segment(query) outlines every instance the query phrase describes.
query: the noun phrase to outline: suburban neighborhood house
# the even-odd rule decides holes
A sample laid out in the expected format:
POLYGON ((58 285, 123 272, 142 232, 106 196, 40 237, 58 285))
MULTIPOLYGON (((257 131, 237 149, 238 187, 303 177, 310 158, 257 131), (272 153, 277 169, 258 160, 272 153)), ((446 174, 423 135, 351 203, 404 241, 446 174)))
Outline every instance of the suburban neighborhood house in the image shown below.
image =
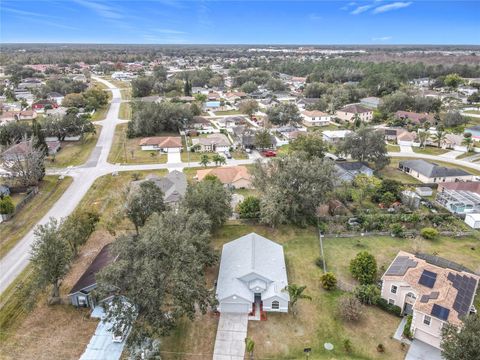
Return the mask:
POLYGON ((336 117, 340 118, 340 119, 345 121, 352 122, 356 120, 356 115, 363 122, 370 122, 373 118, 373 110, 361 105, 357 104, 352 104, 344 107, 336 112, 336 117))
POLYGON ((410 330, 414 338, 426 343, 436 348, 440 348, 442 326, 446 322, 461 326, 463 317, 470 313, 480 277, 460 266, 438 257, 414 255, 401 250, 382 277, 382 285, 381 296, 391 304, 399 306, 405 314, 413 316, 410 330))
POLYGON ((345 162, 340 161, 335 163, 335 168, 338 178, 343 181, 353 181, 357 175, 363 174, 367 176, 372 176, 374 172, 368 165, 367 163, 363 162, 356 161, 352 162, 345 162))
POLYGON ((153 182, 159 189, 161 189, 164 196, 164 200, 166 204, 171 204, 173 205, 178 203, 182 200, 185 195, 187 187, 187 181, 186 177, 184 173, 177 170, 173 170, 163 177, 152 174, 147 175, 145 179, 132 182, 132 187, 130 191, 136 191, 137 188, 142 182, 149 181, 153 182))
POLYGON ((251 176, 248 170, 245 166, 231 166, 229 167, 221 167, 217 168, 207 169, 198 170, 196 176, 198 181, 202 180, 208 175, 214 175, 219 179, 221 183, 227 186, 237 189, 241 189, 243 188, 248 189, 252 189, 251 176))
POLYGON ((110 251, 111 244, 108 244, 103 247, 87 269, 75 284, 70 291, 69 296, 71 304, 78 307, 89 307, 93 309, 96 305, 96 301, 91 292, 97 287, 96 276, 97 273, 113 261, 110 251))
POLYGON ((420 159, 418 160, 407 160, 399 162, 399 169, 424 183, 458 182, 459 181, 473 181, 473 175, 461 169, 445 167, 420 159))
POLYGON ((320 111, 315 110, 313 111, 302 111, 301 115, 303 119, 303 124, 306 126, 326 126, 330 124, 331 119, 331 115, 328 114, 320 111))
POLYGON ((205 137, 200 137, 192 139, 193 145, 198 145, 200 148, 200 152, 204 152, 227 151, 231 146, 230 142, 227 137, 223 134, 210 134, 205 137))
POLYGON ((218 308, 219 313, 257 313, 257 311, 278 312, 288 312, 289 295, 284 289, 288 285, 283 246, 274 242, 255 233, 251 233, 240 238, 227 243, 223 245, 216 294, 219 303, 218 308))
POLYGON ((180 137, 173 137, 167 136, 169 137, 150 137, 144 138, 140 140, 139 144, 143 150, 151 151, 152 150, 156 151, 160 151, 168 153, 173 153, 182 151, 182 142, 180 137))

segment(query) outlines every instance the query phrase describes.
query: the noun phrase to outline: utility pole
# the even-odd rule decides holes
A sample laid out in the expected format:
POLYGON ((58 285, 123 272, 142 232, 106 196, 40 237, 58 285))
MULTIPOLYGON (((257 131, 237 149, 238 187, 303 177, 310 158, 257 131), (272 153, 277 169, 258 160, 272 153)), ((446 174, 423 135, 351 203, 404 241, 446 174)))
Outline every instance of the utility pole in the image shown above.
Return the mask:
POLYGON ((323 243, 323 235, 320 229, 319 230, 319 239, 321 252, 321 256, 322 260, 324 273, 328 272, 327 271, 326 267, 326 263, 324 254, 323 243))

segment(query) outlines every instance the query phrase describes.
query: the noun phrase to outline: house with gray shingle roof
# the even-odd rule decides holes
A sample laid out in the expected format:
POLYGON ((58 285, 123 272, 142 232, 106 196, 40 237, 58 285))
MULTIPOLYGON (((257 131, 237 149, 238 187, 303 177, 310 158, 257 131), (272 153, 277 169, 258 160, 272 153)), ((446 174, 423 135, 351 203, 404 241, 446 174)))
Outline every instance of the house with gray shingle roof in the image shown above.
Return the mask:
POLYGON ((178 204, 185 195, 187 187, 187 181, 186 177, 184 173, 176 170, 173 170, 164 177, 160 177, 156 175, 152 174, 147 175, 145 179, 136 181, 132 183, 132 187, 130 191, 135 191, 138 186, 143 182, 148 181, 152 181, 157 187, 161 189, 164 195, 164 200, 166 204, 178 204))
POLYGON ((251 233, 223 245, 216 294, 219 303, 218 308, 219 312, 234 313, 250 313, 255 309, 272 312, 288 312, 289 295, 284 289, 288 285, 283 246, 255 233, 251 233))
POLYGON ((424 183, 439 183, 446 182, 469 181, 473 181, 473 175, 464 170, 457 168, 452 168, 443 166, 420 159, 418 160, 408 160, 399 162, 399 169, 424 183))

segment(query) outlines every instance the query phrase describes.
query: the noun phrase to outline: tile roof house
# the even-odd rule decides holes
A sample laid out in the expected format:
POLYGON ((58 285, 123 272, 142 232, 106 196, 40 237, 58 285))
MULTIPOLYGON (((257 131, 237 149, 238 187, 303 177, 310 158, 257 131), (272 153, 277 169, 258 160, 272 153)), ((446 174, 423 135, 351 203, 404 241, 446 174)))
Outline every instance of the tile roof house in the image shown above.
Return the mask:
POLYGON ((473 180, 473 175, 461 169, 446 167, 420 159, 418 160, 407 160, 399 162, 399 169, 424 183, 439 183, 446 182, 469 181, 473 180))
POLYGON ((75 284, 70 291, 69 296, 71 304, 78 307, 95 307, 95 300, 91 293, 97 287, 96 274, 99 272, 114 260, 110 252, 111 244, 106 244, 100 251, 86 270, 75 284))
POLYGON ((4 151, 1 155, 2 159, 6 161, 11 161, 16 160, 18 159, 23 160, 25 155, 29 150, 30 146, 29 141, 23 141, 21 142, 13 145, 4 151))
POLYGON ((183 149, 182 141, 180 137, 174 137, 168 136, 166 137, 150 137, 144 138, 140 140, 139 144, 143 150, 152 150, 166 152, 179 152, 183 149))
POLYGON ((167 204, 176 204, 180 202, 185 195, 187 187, 187 179, 184 173, 176 170, 173 170, 163 177, 152 174, 147 175, 145 179, 132 182, 132 186, 130 191, 134 191, 142 182, 148 181, 152 181, 157 187, 161 189, 164 195, 164 202, 167 204))
POLYGON ((303 119, 303 124, 306 126, 325 126, 329 125, 332 117, 328 114, 317 110, 312 110, 314 111, 302 111, 301 115, 303 119))
POLYGON ((413 317, 410 330, 415 338, 437 348, 440 347, 442 325, 447 322, 457 325, 462 324, 462 318, 470 313, 480 277, 461 266, 444 259, 429 255, 420 254, 414 255, 401 250, 382 277, 382 285, 381 296, 391 304, 399 306, 404 314, 411 314, 413 317))
POLYGON ((197 180, 200 181, 204 179, 208 175, 214 175, 219 179, 222 184, 238 189, 243 188, 252 189, 251 176, 248 170, 245 166, 232 166, 230 167, 222 167, 207 169, 198 170, 196 176, 197 180))
POLYGON ((395 114, 395 118, 400 120, 404 120, 412 123, 418 125, 422 124, 425 122, 429 122, 430 124, 434 124, 435 122, 433 115, 426 113, 420 113, 404 111, 397 111, 395 114))
POLYGON ((231 145, 230 141, 226 135, 219 133, 214 134, 209 134, 205 137, 192 138, 193 145, 200 145, 200 151, 205 152, 225 151, 229 149, 231 145))
POLYGON ((370 122, 373 118, 373 113, 372 109, 366 108, 365 106, 358 104, 350 104, 340 109, 336 112, 335 116, 342 120, 350 122, 355 121, 353 120, 357 114, 361 121, 366 122, 370 122))
POLYGON ((37 117, 37 113, 33 110, 23 110, 21 111, 4 111, 0 116, 0 123, 4 123, 12 121, 29 120, 34 119, 37 117))
POLYGON ((283 290, 288 284, 283 246, 255 233, 251 233, 223 245, 216 294, 219 303, 217 311, 228 313, 249 313, 253 311, 288 312, 289 294, 283 290))

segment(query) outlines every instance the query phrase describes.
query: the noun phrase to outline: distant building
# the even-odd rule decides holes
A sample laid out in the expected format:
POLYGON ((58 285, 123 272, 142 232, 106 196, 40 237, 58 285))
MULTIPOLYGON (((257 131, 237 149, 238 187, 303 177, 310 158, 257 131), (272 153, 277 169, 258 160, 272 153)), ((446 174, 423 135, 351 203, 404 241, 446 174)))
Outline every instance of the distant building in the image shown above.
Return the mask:
POLYGON ((368 176, 373 176, 373 170, 366 163, 357 161, 349 162, 344 161, 340 161, 335 163, 335 168, 337 175, 337 177, 344 181, 353 181, 357 175, 362 174, 368 176))
POLYGON ((328 130, 326 130, 322 132, 322 135, 324 141, 325 141, 334 143, 344 139, 348 134, 353 133, 349 130, 332 130, 334 131, 328 130))
POLYGON ((217 134, 210 134, 203 137, 193 138, 192 141, 193 145, 196 145, 200 146, 200 152, 223 152, 229 150, 231 144, 227 136, 223 134, 219 133, 217 134))
POLYGON ((208 175, 213 175, 217 177, 220 181, 223 184, 236 189, 246 188, 247 189, 251 189, 252 185, 251 181, 252 179, 250 174, 248 170, 245 166, 231 166, 229 167, 221 167, 210 169, 204 169, 198 170, 196 176, 198 181, 202 180, 208 175))
POLYGON ((473 180, 473 175, 461 169, 445 167, 440 165, 422 160, 407 160, 399 162, 399 169, 424 183, 437 183, 448 182, 469 181, 473 180))
POLYGON ((313 126, 326 126, 330 124, 331 120, 331 115, 328 114, 317 110, 312 110, 314 111, 302 111, 301 115, 303 119, 303 124, 310 127, 313 126))
POLYGON ((182 141, 180 137, 170 137, 172 136, 164 137, 150 137, 144 138, 140 140, 139 144, 143 150, 150 150, 166 152, 167 153, 179 152, 183 149, 182 141))
POLYGON ((373 118, 373 111, 365 106, 358 104, 350 104, 336 111, 336 116, 342 120, 349 122, 354 122, 356 115, 363 122, 370 122, 373 118))
POLYGON ((420 113, 405 111, 397 111, 394 117, 399 120, 403 120, 406 122, 410 122, 416 125, 420 125, 426 122, 429 122, 430 124, 434 124, 435 122, 433 115, 426 113, 420 113))
POLYGON ((382 103, 382 99, 377 97, 368 97, 360 99, 360 104, 370 108, 372 108, 376 109, 382 103))

